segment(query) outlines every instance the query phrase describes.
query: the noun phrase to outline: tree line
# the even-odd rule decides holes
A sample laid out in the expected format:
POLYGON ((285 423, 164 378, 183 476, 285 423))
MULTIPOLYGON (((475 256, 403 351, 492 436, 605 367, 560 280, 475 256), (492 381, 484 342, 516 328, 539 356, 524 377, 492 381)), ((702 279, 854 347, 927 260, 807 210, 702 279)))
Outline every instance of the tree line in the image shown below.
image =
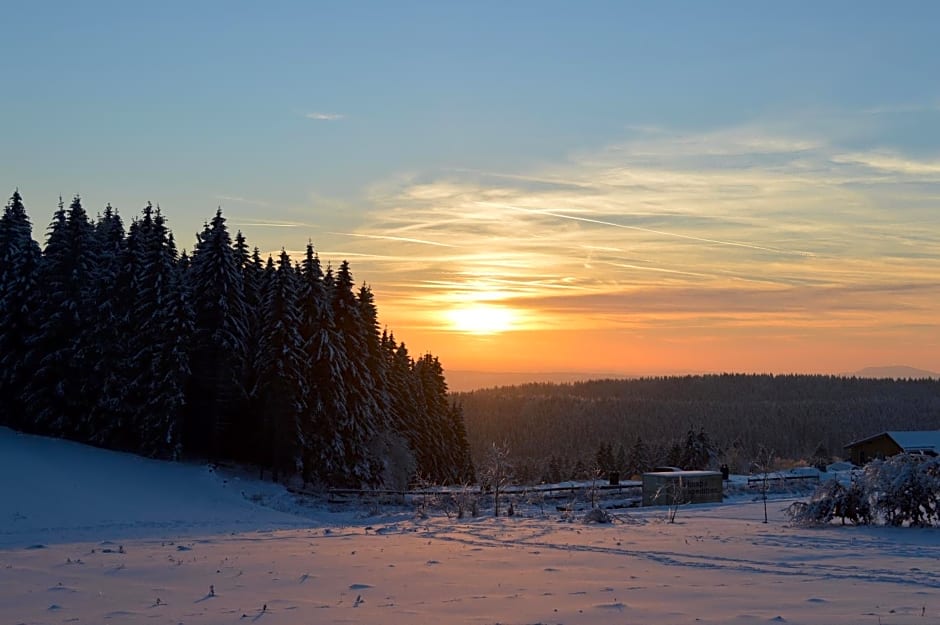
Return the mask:
POLYGON ((658 465, 676 465, 685 468, 713 468, 724 462, 734 471, 745 472, 762 448, 772 450, 777 457, 823 465, 844 454, 844 445, 886 430, 934 430, 940 426, 940 379, 872 379, 817 375, 759 375, 727 374, 616 380, 600 380, 569 384, 533 384, 479 390, 455 394, 463 406, 473 457, 482 459, 493 441, 508 445, 519 480, 556 482, 560 479, 586 479, 595 468, 631 475, 658 465))
POLYGON ((473 472, 461 405, 450 401, 440 360, 429 353, 415 359, 390 331, 380 329, 373 293, 365 283, 357 289, 348 262, 323 268, 311 242, 298 263, 285 252, 263 259, 257 247, 250 249, 241 231, 232 239, 220 208, 199 234, 191 254, 180 253, 160 209, 148 204, 126 229, 120 213, 109 205, 92 220, 77 196, 68 207, 60 200, 42 248, 32 237, 32 226, 19 192, 15 191, 0 218, 0 425, 159 458, 193 457, 253 463, 276 480, 299 476, 307 483, 353 486, 399 483, 417 476, 439 483, 470 482, 473 472))

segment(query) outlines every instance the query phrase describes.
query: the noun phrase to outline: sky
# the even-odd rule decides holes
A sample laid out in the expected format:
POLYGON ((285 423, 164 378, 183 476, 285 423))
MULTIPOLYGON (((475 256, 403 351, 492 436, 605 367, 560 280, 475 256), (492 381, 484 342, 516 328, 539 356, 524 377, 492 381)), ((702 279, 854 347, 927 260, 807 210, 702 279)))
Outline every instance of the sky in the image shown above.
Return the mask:
POLYGON ((0 44, 0 192, 21 191, 40 242, 60 198, 79 194, 92 215, 111 202, 128 221, 149 201, 160 205, 181 247, 190 250, 202 225, 220 205, 230 224, 264 253, 301 252, 309 240, 334 267, 347 258, 355 278, 373 288, 381 320, 414 355, 432 351, 447 369, 516 372, 580 371, 638 375, 709 372, 842 373, 869 366, 904 365, 940 372, 940 38, 940 4, 932 2, 265 2, 88 2, 10 3, 0 44))

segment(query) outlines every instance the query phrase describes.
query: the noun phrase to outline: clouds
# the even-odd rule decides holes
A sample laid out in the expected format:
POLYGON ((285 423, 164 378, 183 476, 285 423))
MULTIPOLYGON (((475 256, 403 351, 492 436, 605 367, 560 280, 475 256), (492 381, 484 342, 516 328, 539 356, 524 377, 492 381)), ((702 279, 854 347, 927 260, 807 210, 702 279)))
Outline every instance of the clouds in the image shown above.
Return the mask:
POLYGON ((307 119, 318 121, 337 121, 345 119, 345 115, 340 113, 320 112, 309 112, 304 115, 307 119))
POLYGON ((911 181, 926 181, 940 184, 940 160, 916 160, 905 157, 897 153, 886 151, 878 151, 871 153, 850 153, 837 156, 833 159, 837 162, 852 165, 861 165, 880 173, 899 176, 911 181))
POLYGON ((407 300, 409 310, 434 324, 435 313, 457 301, 497 301, 524 311, 528 330, 586 327, 660 327, 665 319, 693 321, 707 332, 751 331, 760 324, 823 327, 936 327, 934 304, 940 294, 940 213, 935 208, 940 186, 938 161, 881 149, 846 149, 831 138, 753 125, 691 135, 646 128, 627 141, 573 154, 568 160, 521 173, 450 170, 406 178, 370 197, 374 209, 356 233, 384 256, 366 269, 378 285, 391 276, 386 298, 407 300))

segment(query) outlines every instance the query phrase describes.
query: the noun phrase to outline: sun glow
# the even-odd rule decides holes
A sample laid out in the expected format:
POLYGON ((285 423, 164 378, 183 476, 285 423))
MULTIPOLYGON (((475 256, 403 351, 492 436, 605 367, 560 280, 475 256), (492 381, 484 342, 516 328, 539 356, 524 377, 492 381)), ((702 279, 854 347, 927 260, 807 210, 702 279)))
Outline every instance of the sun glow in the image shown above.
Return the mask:
POLYGON ((459 332, 484 335, 505 332, 513 329, 517 320, 517 315, 515 311, 507 307, 488 304, 474 304, 452 309, 445 314, 452 328, 459 332))

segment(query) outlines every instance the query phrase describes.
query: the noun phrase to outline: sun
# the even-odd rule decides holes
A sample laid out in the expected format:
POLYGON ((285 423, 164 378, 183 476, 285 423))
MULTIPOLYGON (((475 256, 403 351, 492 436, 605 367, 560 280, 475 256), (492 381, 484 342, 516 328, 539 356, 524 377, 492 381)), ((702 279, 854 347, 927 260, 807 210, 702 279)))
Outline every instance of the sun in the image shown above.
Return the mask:
POLYGON ((489 304, 473 304, 452 309, 446 313, 449 322, 453 329, 459 332, 482 335, 496 334, 513 329, 517 316, 515 311, 507 307, 489 304))

